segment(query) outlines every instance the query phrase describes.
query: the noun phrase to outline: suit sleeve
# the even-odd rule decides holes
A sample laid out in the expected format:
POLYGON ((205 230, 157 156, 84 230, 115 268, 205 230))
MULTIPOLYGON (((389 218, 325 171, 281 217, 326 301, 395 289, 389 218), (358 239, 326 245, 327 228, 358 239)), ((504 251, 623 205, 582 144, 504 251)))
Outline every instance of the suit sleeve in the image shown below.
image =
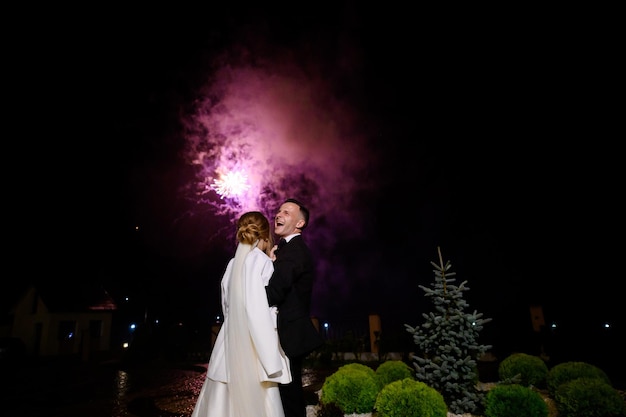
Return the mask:
POLYGON ((281 304, 286 298, 288 294, 292 289, 293 285, 293 278, 295 275, 296 263, 287 257, 286 259, 277 259, 274 263, 274 271, 266 288, 268 302, 270 306, 276 306, 281 304))

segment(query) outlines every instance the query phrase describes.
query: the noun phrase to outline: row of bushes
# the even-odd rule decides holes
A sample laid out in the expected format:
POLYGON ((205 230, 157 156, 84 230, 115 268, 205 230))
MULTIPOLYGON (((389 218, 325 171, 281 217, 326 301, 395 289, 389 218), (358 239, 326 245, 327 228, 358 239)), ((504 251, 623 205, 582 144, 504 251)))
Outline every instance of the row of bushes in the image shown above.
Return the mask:
MULTIPOLYGON (((594 365, 582 362, 567 362, 559 364, 550 369, 540 357, 516 352, 499 363, 498 374, 500 381, 483 397, 484 417, 548 417, 548 407, 540 393, 543 388, 556 403, 559 417, 626 417, 626 404, 618 391, 614 389, 607 375, 594 365)), ((390 360, 380 364, 376 369, 356 362, 343 365, 326 379, 321 390, 318 417, 337 417, 355 413, 359 414, 376 412, 378 417, 406 417, 410 416, 433 417, 447 417, 448 410, 443 397, 438 391, 415 379, 413 369, 402 360, 390 360)))
MULTIPOLYGON (((577 361, 562 362, 549 369, 545 362, 540 357, 523 353, 515 353, 502 360, 497 371, 501 382, 487 396, 489 406, 489 397, 495 389, 501 391, 508 390, 507 386, 517 385, 527 389, 545 389, 550 397, 554 400, 560 417, 601 417, 626 416, 626 404, 619 391, 614 388, 607 374, 601 369, 589 363, 577 361)), ((487 414, 488 408, 484 414, 488 417, 502 417, 516 415, 503 413, 487 414)))
POLYGON ((375 370, 368 366, 358 363, 350 363, 342 366, 325 380, 321 391, 319 417, 332 417, 355 413, 360 414, 367 413, 377 410, 379 417, 406 416, 420 416, 447 417, 447 407, 442 396, 439 392, 423 383, 413 379, 413 369, 401 360, 392 360, 381 363, 375 370))

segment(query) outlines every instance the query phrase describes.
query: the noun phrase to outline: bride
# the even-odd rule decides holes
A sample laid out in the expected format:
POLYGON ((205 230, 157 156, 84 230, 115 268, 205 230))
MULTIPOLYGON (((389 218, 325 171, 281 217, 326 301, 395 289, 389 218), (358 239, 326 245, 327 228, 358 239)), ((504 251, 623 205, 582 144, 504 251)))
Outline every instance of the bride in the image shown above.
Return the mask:
POLYGON ((236 236, 238 243, 234 258, 229 261, 221 282, 221 299, 224 321, 217 336, 208 364, 207 375, 193 410, 192 417, 285 417, 277 385, 291 382, 290 364, 279 342, 276 325, 277 309, 269 307, 265 290, 274 268, 270 257, 273 245, 269 221, 261 212, 253 211, 244 214, 238 219, 236 236))

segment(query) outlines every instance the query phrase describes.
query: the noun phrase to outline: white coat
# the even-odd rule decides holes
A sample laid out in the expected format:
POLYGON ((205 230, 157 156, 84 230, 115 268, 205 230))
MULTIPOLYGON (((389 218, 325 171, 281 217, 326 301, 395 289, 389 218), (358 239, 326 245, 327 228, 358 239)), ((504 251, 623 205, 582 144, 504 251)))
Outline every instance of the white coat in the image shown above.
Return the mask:
MULTIPOLYGON (((246 315, 249 326, 250 337, 258 354, 257 369, 260 381, 269 381, 283 384, 291 382, 290 364, 280 345, 277 330, 277 312, 275 308, 269 308, 265 288, 273 272, 273 264, 270 258, 256 246, 245 258, 243 269, 246 311, 246 315)), ((222 311, 224 315, 224 321, 215 342, 208 367, 207 377, 215 381, 229 383, 229 372, 226 368, 225 351, 225 335, 229 327, 229 308, 227 304, 229 283, 233 266, 234 258, 229 261, 221 283, 221 289, 222 311)))

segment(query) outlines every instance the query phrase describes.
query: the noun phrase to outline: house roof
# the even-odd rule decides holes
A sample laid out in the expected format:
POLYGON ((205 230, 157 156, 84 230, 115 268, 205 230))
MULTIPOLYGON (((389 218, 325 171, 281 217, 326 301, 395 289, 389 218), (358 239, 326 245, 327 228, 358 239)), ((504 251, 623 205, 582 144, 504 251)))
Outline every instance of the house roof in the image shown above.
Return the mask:
POLYGON ((82 284, 45 285, 32 286, 48 308, 50 312, 68 312, 105 311, 112 311, 117 309, 117 304, 104 288, 98 285, 80 283, 82 284))

